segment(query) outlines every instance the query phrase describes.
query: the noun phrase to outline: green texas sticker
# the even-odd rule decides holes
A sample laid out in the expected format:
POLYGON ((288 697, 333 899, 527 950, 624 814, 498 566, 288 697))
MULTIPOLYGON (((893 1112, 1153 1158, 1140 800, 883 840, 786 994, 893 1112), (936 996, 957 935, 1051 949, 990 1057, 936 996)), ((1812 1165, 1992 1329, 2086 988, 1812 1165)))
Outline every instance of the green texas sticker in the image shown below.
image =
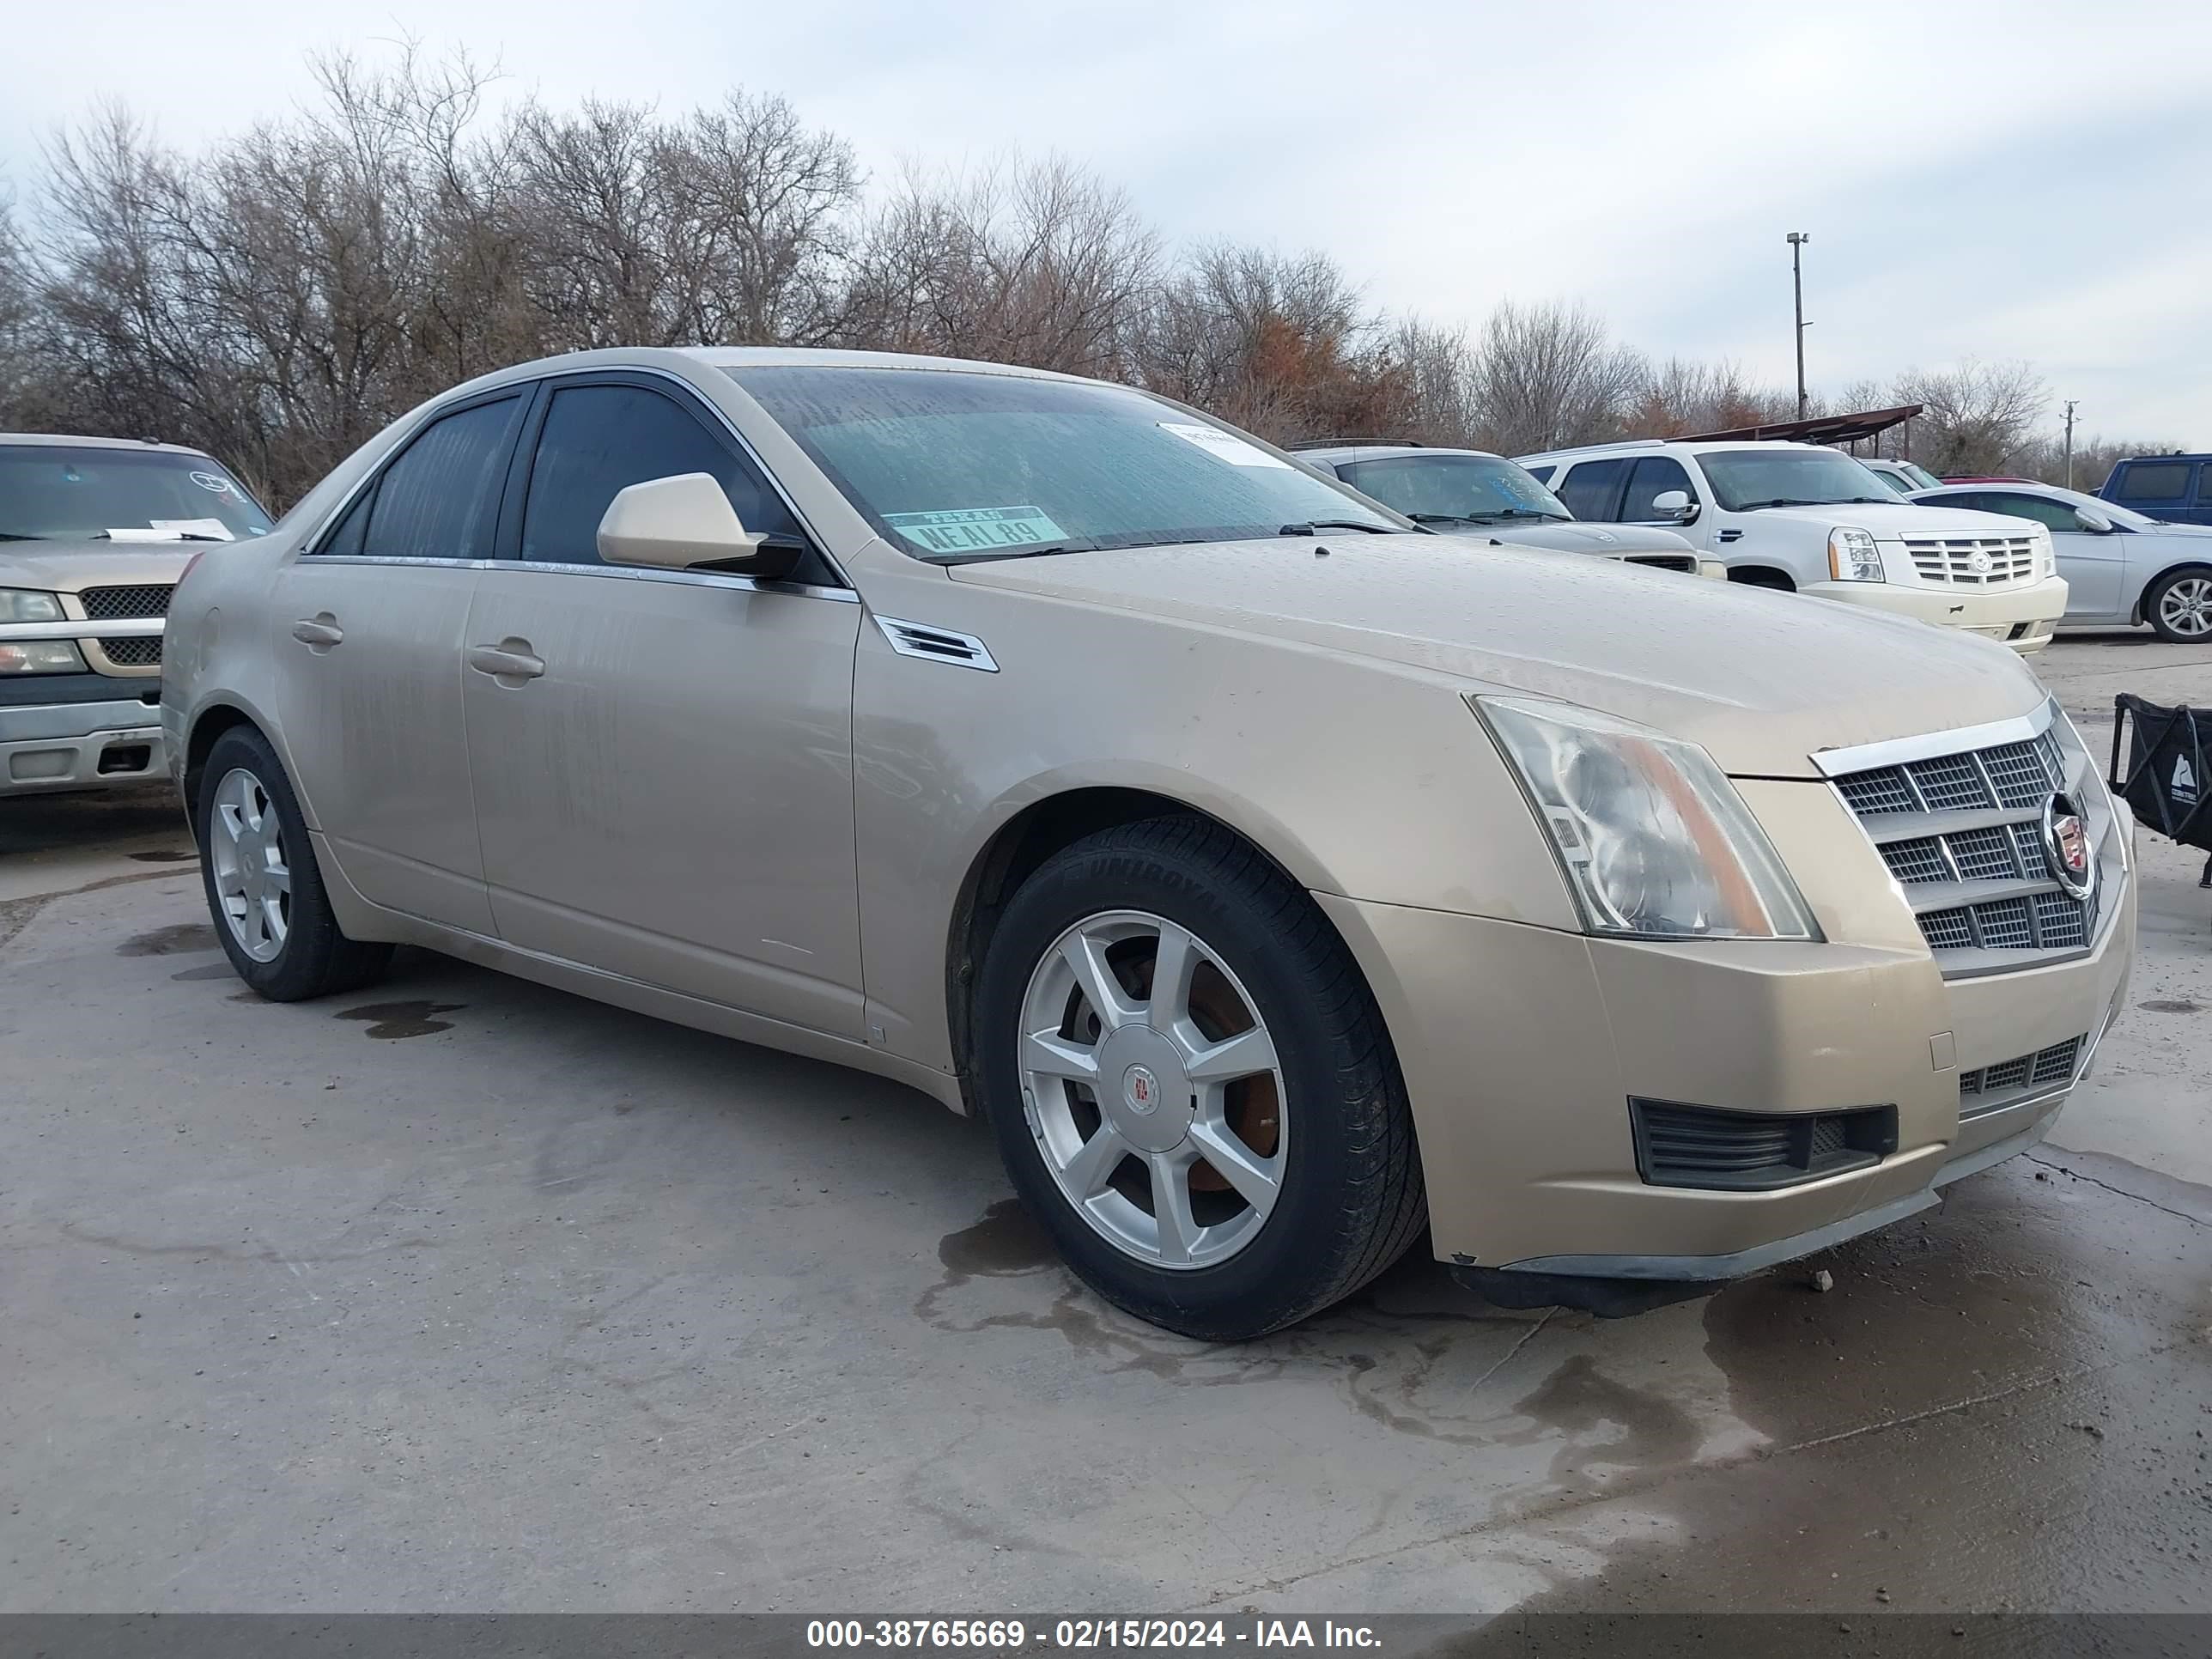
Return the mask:
POLYGON ((908 540, 931 552, 964 552, 1047 543, 1063 539, 1066 532, 1037 507, 1026 505, 999 507, 937 510, 884 514, 885 521, 908 540))

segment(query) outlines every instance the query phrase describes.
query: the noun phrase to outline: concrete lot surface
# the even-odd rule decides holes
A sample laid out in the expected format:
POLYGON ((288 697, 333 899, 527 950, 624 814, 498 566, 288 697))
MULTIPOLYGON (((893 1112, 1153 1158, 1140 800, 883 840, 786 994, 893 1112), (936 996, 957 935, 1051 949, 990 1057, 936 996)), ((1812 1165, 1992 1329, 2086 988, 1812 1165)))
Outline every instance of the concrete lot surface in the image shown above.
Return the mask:
MULTIPOLYGON (((934 1610, 945 1613, 1685 1608, 2212 1610, 2212 895, 2194 885, 2201 857, 2142 839, 2143 953, 2126 1015, 2050 1146, 1960 1185, 1939 1211, 1799 1267, 1627 1322, 1491 1310, 1414 1261, 1344 1308, 1267 1342, 1216 1349, 1168 1337, 1103 1307, 1054 1265, 1008 1194, 987 1134, 895 1085, 672 1028, 420 953, 362 995, 283 1007, 245 994, 218 953, 173 808, 157 797, 0 806, 0 1610, 934 1610)), ((2062 641, 2039 667, 2085 724, 2121 689, 2212 704, 2212 656, 2141 641, 2062 641)))

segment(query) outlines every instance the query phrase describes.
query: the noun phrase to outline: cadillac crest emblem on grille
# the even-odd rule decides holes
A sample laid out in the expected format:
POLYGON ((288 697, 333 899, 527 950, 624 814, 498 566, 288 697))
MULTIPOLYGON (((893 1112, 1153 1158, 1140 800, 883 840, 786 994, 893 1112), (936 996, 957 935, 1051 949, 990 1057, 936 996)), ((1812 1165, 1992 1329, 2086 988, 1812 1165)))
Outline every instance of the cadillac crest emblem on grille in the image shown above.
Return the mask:
POLYGON ((2063 793, 2053 793, 2044 807, 2041 827, 2045 860, 2053 878, 2074 898, 2086 900, 2094 887, 2097 871, 2086 825, 2070 798, 2063 793))

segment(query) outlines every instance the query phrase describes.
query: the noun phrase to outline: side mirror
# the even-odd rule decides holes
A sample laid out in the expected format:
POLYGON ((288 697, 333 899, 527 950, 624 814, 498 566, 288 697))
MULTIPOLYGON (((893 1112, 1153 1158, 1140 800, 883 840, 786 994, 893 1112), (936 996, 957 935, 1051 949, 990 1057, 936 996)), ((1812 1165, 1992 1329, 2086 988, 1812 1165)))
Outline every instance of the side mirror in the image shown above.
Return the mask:
POLYGON ((2076 507, 2074 516, 2079 528, 2089 533, 2101 535, 2113 533, 2116 527, 2114 521, 2101 513, 2087 507, 2076 507))
POLYGON ((1671 489, 1659 494, 1654 497, 1651 504, 1653 511, 1662 518, 1685 523, 1692 522, 1697 515, 1697 509, 1687 493, 1680 489, 1671 489))
POLYGON ((800 558, 800 550, 784 542, 771 545, 763 533, 745 531, 720 484, 708 473, 696 472, 642 482, 618 491, 604 515, 596 535, 600 558, 611 564, 672 569, 706 569, 772 580, 788 575, 800 558))

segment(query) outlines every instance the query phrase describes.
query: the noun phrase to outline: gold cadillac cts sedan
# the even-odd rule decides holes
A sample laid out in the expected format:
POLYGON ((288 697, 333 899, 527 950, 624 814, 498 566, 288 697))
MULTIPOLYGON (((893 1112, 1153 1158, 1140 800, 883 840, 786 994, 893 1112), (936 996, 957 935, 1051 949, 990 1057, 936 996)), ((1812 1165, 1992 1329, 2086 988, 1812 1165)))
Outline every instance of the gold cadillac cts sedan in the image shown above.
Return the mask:
POLYGON ((249 986, 281 1000, 359 987, 405 941, 714 1031, 886 1074, 990 1121, 1018 1194, 1091 1286, 1145 1319, 1206 1340, 1257 1336, 1346 1296, 1419 1240, 1491 1298, 1624 1312, 1799 1256, 1931 1205, 1942 1185, 2036 1142, 2081 1077, 2124 994, 2135 935, 2129 820, 2069 723, 2010 650, 1859 610, 1430 532, 1201 413, 1126 387, 998 366, 878 355, 736 349, 589 352, 501 370, 416 409, 339 467, 266 536, 195 566, 172 605, 162 717, 224 948, 249 986))

